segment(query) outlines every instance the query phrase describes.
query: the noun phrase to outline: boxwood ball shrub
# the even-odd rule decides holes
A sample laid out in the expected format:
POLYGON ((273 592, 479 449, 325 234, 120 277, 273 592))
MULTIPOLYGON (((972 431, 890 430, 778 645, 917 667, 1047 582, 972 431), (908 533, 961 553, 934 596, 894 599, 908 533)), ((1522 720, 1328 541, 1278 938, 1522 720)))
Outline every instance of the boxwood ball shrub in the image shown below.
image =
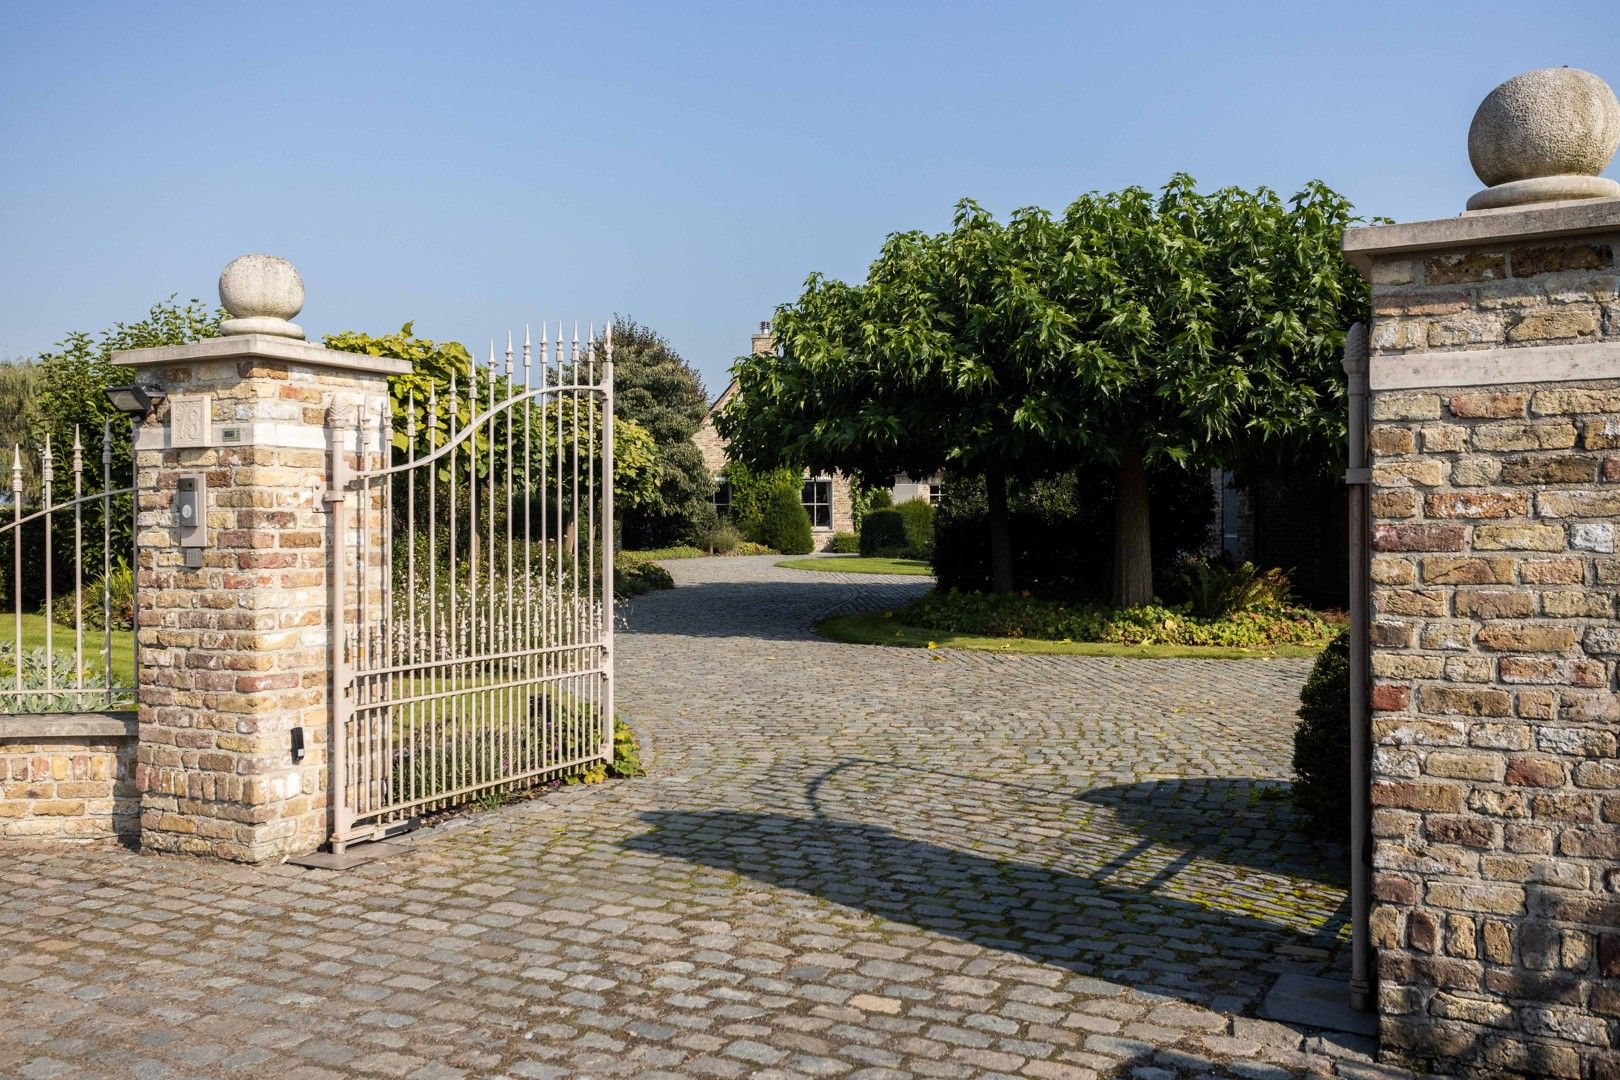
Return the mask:
POLYGON ((1348 840, 1350 801, 1349 633, 1347 629, 1334 638, 1319 656, 1300 694, 1299 723, 1295 731, 1293 764, 1296 776, 1291 799, 1305 818, 1310 830, 1319 835, 1348 840))
POLYGON ((790 555, 808 554, 814 549, 810 520, 803 506, 799 488, 779 485, 771 490, 762 508, 757 537, 759 542, 783 554, 790 555))

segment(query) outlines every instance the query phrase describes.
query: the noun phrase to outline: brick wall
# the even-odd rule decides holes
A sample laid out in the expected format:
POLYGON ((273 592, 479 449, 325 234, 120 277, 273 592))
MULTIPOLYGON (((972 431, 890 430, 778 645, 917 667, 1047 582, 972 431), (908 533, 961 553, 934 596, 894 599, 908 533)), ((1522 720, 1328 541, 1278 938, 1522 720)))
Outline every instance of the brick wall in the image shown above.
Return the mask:
POLYGON ((1384 1048, 1413 1060, 1478 1075, 1620 1076, 1620 816, 1620 700, 1616 696, 1620 567, 1615 535, 1620 515, 1620 361, 1611 366, 1615 378, 1579 379, 1555 346, 1620 340, 1614 235, 1533 241, 1372 259, 1372 600, 1374 912, 1384 1048), (1459 377, 1456 368, 1519 350, 1547 366, 1519 383, 1459 377), (1450 371, 1458 385, 1379 390, 1378 371, 1450 371))
POLYGON ((0 733, 0 841, 134 841, 138 834, 139 799, 132 779, 135 744, 133 733, 109 730, 105 733, 50 734, 61 725, 53 719, 7 718, 9 729, 0 733), (23 733, 22 725, 33 725, 33 733, 23 733))

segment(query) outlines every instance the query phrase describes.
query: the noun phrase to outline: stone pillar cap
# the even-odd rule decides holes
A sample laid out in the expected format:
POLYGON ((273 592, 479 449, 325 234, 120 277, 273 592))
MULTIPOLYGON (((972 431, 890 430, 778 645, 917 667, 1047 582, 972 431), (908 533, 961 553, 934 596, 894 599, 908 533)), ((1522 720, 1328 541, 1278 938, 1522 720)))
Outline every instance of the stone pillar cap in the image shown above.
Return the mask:
POLYGON ((221 334, 228 335, 263 334, 299 339, 305 336, 302 328, 288 321, 302 310, 305 298, 304 284, 296 269, 288 261, 272 255, 257 253, 240 256, 229 263, 220 274, 218 288, 221 304, 232 317, 221 323, 221 334))
POLYGON ((1473 117, 1468 136, 1469 157, 1478 177, 1489 186, 1468 199, 1468 211, 1492 210, 1538 203, 1588 199, 1620 198, 1620 183, 1600 176, 1620 146, 1620 102, 1603 78, 1583 70, 1563 67, 1540 69, 1520 74, 1500 84, 1487 95, 1473 117))

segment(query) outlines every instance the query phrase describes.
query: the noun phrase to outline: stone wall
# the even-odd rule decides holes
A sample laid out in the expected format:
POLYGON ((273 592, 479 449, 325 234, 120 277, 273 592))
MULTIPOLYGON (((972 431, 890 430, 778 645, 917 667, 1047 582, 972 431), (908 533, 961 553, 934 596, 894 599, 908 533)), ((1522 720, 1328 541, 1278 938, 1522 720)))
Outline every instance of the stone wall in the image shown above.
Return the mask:
MULTIPOLYGON (((1620 557, 1615 554, 1620 504, 1620 350, 1592 349, 1620 339, 1616 259, 1620 232, 1459 245, 1427 252, 1371 253, 1367 269, 1374 286, 1372 345, 1372 677, 1374 912, 1384 1051, 1444 1069, 1485 1075, 1620 1076, 1620 762, 1617 758, 1620 557)), ((1536 232, 1505 218, 1467 228, 1536 232)))
POLYGON ((50 716, 0 718, 0 841, 135 841, 139 831, 139 797, 133 782, 135 743, 133 725, 110 716, 71 720, 50 716))

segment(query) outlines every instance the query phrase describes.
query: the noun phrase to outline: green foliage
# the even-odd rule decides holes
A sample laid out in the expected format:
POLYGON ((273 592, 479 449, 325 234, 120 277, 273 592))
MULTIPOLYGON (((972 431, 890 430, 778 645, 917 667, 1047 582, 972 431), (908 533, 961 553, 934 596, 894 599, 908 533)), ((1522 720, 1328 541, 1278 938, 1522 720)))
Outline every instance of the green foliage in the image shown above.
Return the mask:
MULTIPOLYGON (((24 502, 34 503, 40 500, 38 445, 44 426, 40 399, 43 386, 43 373, 40 364, 29 359, 0 363, 0 449, 23 448, 24 502)), ((99 453, 95 463, 99 474, 99 453)), ((9 491, 10 476, 5 482, 9 491)), ((99 428, 95 434, 99 440, 99 428)))
POLYGON ((675 587, 673 578, 669 571, 656 563, 635 553, 623 552, 615 559, 614 590, 615 599, 627 599, 647 593, 675 587))
POLYGON ((693 528, 692 537, 694 545, 705 553, 717 555, 730 555, 736 553, 743 541, 743 536, 733 524, 718 517, 712 506, 705 505, 703 509, 706 513, 699 513, 697 522, 693 528))
POLYGON ((792 555, 809 553, 814 548, 811 524, 803 505, 801 485, 796 482, 790 485, 779 483, 771 488, 762 508, 756 541, 782 554, 792 555))
POLYGON ((757 472, 740 463, 734 461, 727 464, 725 475, 730 485, 731 495, 729 518, 744 537, 768 547, 772 546, 761 538, 761 530, 766 508, 775 493, 780 491, 791 492, 794 500, 802 508, 802 471, 786 467, 757 472))
POLYGON ((934 539, 935 508, 925 500, 912 499, 893 507, 868 511, 860 535, 860 554, 868 556, 895 556, 928 560, 933 549, 934 539))
POLYGON ((700 377, 661 334, 621 315, 613 321, 612 337, 615 366, 615 415, 622 421, 632 421, 648 431, 657 450, 657 484, 646 499, 624 508, 621 515, 626 542, 634 546, 658 546, 693 537, 714 485, 692 438, 706 416, 709 402, 700 377))
MULTIPOLYGON (((86 708, 107 709, 132 709, 136 704, 129 694, 88 697, 47 690, 47 686, 59 689, 73 685, 78 667, 73 652, 59 649, 50 652, 42 646, 30 647, 26 643, 20 653, 21 682, 25 695, 7 699, 8 711, 20 713, 79 712, 86 708)), ((19 653, 13 639, 0 641, 0 681, 12 689, 18 685, 19 653)), ((99 685, 104 677, 96 654, 87 642, 85 680, 86 685, 99 685)))
POLYGON ((1239 611, 1267 610, 1285 607, 1291 597, 1292 589, 1289 573, 1279 568, 1260 570, 1248 562, 1235 566, 1201 557, 1191 557, 1183 560, 1172 569, 1190 611, 1201 618, 1219 619, 1239 611))
POLYGON ((904 550, 906 543, 905 522, 899 511, 891 507, 869 511, 864 519, 859 541, 859 551, 861 555, 872 556, 897 553, 904 550))
POLYGON ((611 762, 607 765, 606 774, 613 778, 631 778, 642 775, 645 771, 641 762, 639 743, 633 730, 621 719, 615 716, 613 736, 613 753, 611 762))
POLYGON ((892 507, 892 493, 887 485, 871 485, 864 482, 858 477, 850 476, 848 482, 852 508, 852 518, 856 532, 860 531, 864 518, 871 510, 892 507))
POLYGON ((857 533, 845 532, 838 532, 833 535, 825 549, 829 554, 857 554, 860 550, 860 537, 857 533))
MULTIPOLYGON (((475 364, 469 350, 458 341, 437 342, 414 335, 414 322, 406 322, 396 334, 377 336, 349 330, 327 335, 323 343, 335 350, 410 361, 412 371, 388 379, 393 410, 392 441, 401 461, 414 442, 418 457, 440 448, 494 402, 523 391, 522 385, 475 364)), ((521 470, 526 447, 530 475, 536 483, 541 474, 569 476, 599 458, 603 427, 600 409, 594 398, 570 398, 564 402, 552 397, 527 408, 515 407, 465 440, 457 452, 458 483, 486 475, 491 465, 490 436, 497 440, 497 468, 521 470), (586 460, 574 461, 573 446, 586 448, 586 460), (515 458, 505 456, 505 441, 509 433, 515 458), (564 448, 559 465, 558 448, 564 448)), ((662 477, 659 451, 650 431, 632 419, 617 420, 614 433, 614 495, 619 508, 634 508, 655 501, 662 477)), ((442 459, 437 474, 442 482, 450 481, 449 459, 442 459)))
POLYGON ((901 503, 894 508, 901 518, 905 540, 905 547, 908 557, 927 559, 933 549, 936 512, 932 504, 923 499, 912 499, 901 503))
MULTIPOLYGON (((135 615, 135 583, 133 569, 121 559, 116 561, 109 575, 100 576, 81 593, 83 624, 87 629, 102 630, 106 628, 105 615, 110 614, 112 628, 116 630, 133 630, 135 615)), ((53 619, 59 626, 76 627, 75 596, 71 591, 56 598, 53 605, 53 619)))
POLYGON ((1218 620, 1196 616, 1184 605, 1173 607, 1156 604, 1125 608, 1083 603, 1070 604, 1022 595, 999 595, 936 590, 894 616, 909 625, 971 635, 1139 645, 1157 644, 1265 648, 1282 645, 1322 645, 1339 629, 1309 609, 1287 608, 1236 612, 1218 620))
POLYGON ((1295 732, 1293 762, 1295 777, 1291 798, 1315 834, 1347 841, 1350 821, 1350 799, 1349 630, 1345 630, 1332 640, 1316 662, 1300 694, 1299 723, 1295 732))
POLYGON ((327 348, 382 358, 408 360, 412 366, 410 372, 389 377, 393 421, 392 434, 394 449, 404 452, 410 447, 410 431, 415 430, 419 454, 443 444, 450 432, 462 429, 471 421, 474 401, 469 391, 486 394, 487 379, 480 378, 474 388, 474 361, 468 349, 458 341, 438 342, 414 335, 414 321, 407 321, 397 333, 378 336, 355 331, 339 331, 322 339, 327 348), (451 392, 452 381, 457 389, 453 400, 451 392))
POLYGON ((1338 460, 1343 431, 1343 378, 1337 360, 1346 327, 1367 312, 1367 287, 1338 251, 1343 228, 1356 221, 1347 200, 1314 181, 1286 203, 1270 190, 1198 192, 1190 178, 1177 174, 1157 195, 1138 188, 1080 197, 1060 218, 1035 208, 1018 211, 1003 225, 971 200, 961 201, 949 232, 892 234, 859 286, 812 275, 799 299, 778 309, 773 324, 780 353, 739 358, 733 369, 740 391, 716 422, 736 458, 757 469, 796 463, 871 478, 894 474, 929 475, 943 467, 959 475, 1035 479, 1090 463, 1118 468, 1131 493, 1118 534, 1134 557, 1133 580, 1147 564, 1148 522, 1138 517, 1141 465, 1238 466, 1260 459, 1306 461, 1325 468, 1338 460))

